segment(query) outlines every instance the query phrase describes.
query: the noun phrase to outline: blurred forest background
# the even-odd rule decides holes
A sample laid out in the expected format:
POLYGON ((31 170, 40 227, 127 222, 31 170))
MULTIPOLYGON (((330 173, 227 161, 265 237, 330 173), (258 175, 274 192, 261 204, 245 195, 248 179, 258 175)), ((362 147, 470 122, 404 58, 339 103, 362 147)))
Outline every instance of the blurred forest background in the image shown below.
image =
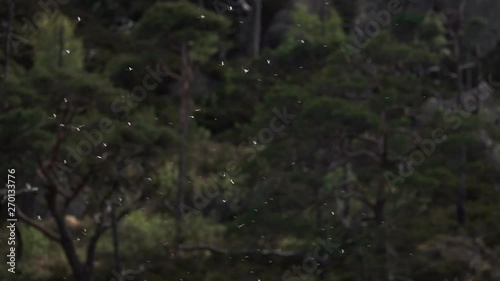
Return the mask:
POLYGON ((0 6, 0 79, 0 176, 7 182, 7 169, 16 170, 16 274, 7 271, 7 189, 1 184, 0 248, 3 255, 0 280, 23 281, 191 280, 298 281, 320 280, 337 281, 500 281, 500 103, 497 94, 500 83, 500 2, 496 0, 191 0, 2 0, 0 6))

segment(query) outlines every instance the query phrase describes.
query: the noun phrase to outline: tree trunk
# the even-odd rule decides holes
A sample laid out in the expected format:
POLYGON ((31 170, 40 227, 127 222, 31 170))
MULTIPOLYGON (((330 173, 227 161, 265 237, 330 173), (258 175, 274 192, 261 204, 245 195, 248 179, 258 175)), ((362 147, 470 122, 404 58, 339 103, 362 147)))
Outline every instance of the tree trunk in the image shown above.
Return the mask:
POLYGON ((77 253, 75 245, 71 236, 71 233, 65 221, 65 214, 58 209, 58 193, 57 188, 51 186, 46 196, 49 210, 56 223, 59 235, 59 243, 63 249, 66 257, 74 276, 77 281, 93 281, 93 257, 90 264, 87 259, 87 264, 83 264, 80 260, 77 253))
MULTIPOLYGON (((465 2, 466 1, 462 0, 460 4, 459 9, 457 12, 458 16, 458 23, 456 29, 452 31, 455 34, 454 47, 455 58, 457 67, 456 66, 457 75, 456 88, 457 86, 456 101, 457 105, 459 108, 459 110, 465 110, 463 103, 463 72, 461 67, 462 49, 462 38, 460 34, 460 30, 463 25, 465 2)), ((461 165, 460 172, 460 182, 457 193, 456 206, 457 218, 457 222, 461 228, 465 223, 466 212, 465 203, 465 178, 466 146, 467 145, 463 144, 460 153, 461 154, 460 161, 461 165)))
MULTIPOLYGON (((12 38, 12 26, 14 18, 14 9, 16 0, 9 0, 9 5, 7 19, 7 25, 5 29, 5 39, 4 54, 5 56, 3 68, 3 87, 6 87, 5 83, 9 74, 10 58, 10 46, 12 38)), ((7 89, 4 89, 0 97, 2 103, 2 107, 7 108, 7 89)))
POLYGON ((367 273, 365 260, 364 253, 364 245, 359 245, 357 248, 356 254, 359 260, 359 268, 358 273, 361 281, 363 281, 367 280, 367 273))
POLYGON ((10 64, 10 58, 11 52, 10 54, 11 49, 10 46, 12 38, 12 30, 13 20, 15 9, 15 1, 17 0, 11 0, 9 1, 8 2, 8 14, 7 18, 5 38, 4 55, 5 56, 4 61, 3 80, 6 81, 8 76, 10 64))
POLYGON ((58 215, 53 213, 56 223, 58 227, 61 238, 60 243, 62 247, 76 280, 81 281, 93 281, 93 277, 90 271, 80 261, 77 254, 75 246, 71 237, 70 233, 63 216, 58 215))
POLYGON ((119 241, 118 234, 116 217, 115 210, 115 204, 111 203, 111 210, 112 230, 113 243, 114 251, 115 272, 119 273, 116 281, 124 281, 123 278, 122 273, 121 275, 122 270, 120 262, 119 247, 119 241))
POLYGON ((188 43, 183 43, 181 50, 182 70, 182 75, 181 104, 179 116, 180 122, 181 144, 179 154, 179 170, 178 179, 177 202, 177 212, 176 217, 177 221, 176 242, 181 243, 181 225, 183 218, 187 172, 187 158, 186 153, 187 149, 189 128, 188 119, 191 112, 191 90, 193 78, 193 74, 192 65, 189 52, 188 43))
POLYGON ((262 0, 254 0, 254 9, 253 28, 252 49, 252 57, 258 57, 260 53, 260 41, 261 37, 262 19, 262 0))
POLYGON ((65 25, 61 24, 59 32, 59 44, 58 63, 58 67, 61 68, 63 64, 63 53, 65 48, 64 33, 64 26, 65 25))
POLYGON ((327 14, 325 13, 327 13, 325 1, 321 0, 319 0, 318 5, 319 3, 319 15, 321 22, 321 34, 322 36, 326 36, 325 22, 327 14))
POLYGON ((457 216, 457 221, 459 225, 463 227, 465 225, 466 221, 466 210, 465 206, 466 192, 465 182, 466 178, 466 173, 465 169, 466 157, 467 149, 465 144, 463 144, 461 150, 461 159, 460 161, 462 164, 460 168, 461 169, 460 174, 460 184, 457 196, 457 202, 456 206, 457 216))

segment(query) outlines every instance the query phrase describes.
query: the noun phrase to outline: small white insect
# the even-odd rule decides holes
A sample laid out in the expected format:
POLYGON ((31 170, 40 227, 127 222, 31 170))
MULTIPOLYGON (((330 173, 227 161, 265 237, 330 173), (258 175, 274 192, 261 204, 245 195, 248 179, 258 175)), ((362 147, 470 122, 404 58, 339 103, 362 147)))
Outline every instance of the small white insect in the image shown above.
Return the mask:
POLYGON ((246 69, 242 67, 243 71, 246 73, 250 72, 249 71, 249 69, 246 69))

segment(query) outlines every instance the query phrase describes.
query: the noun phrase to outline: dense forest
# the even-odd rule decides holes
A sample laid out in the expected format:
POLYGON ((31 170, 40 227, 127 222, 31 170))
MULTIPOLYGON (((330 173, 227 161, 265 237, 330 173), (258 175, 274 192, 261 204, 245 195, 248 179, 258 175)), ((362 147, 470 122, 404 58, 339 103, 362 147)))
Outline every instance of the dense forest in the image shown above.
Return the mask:
POLYGON ((493 0, 15 0, 0 0, 0 178, 0 246, 2 257, 0 280, 19 281, 223 281, 227 280, 260 281, 499 281, 500 277, 500 102, 497 96, 500 81, 500 1, 493 0))

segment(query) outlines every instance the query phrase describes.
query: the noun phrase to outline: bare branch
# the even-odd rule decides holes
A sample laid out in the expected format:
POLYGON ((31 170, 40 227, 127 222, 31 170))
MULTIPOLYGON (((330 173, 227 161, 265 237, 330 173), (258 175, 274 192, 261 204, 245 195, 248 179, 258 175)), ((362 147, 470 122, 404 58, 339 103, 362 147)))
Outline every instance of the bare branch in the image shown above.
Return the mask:
POLYGON ((134 198, 134 200, 128 205, 118 214, 117 219, 119 221, 124 217, 134 210, 136 208, 136 204, 142 199, 143 199, 144 193, 141 189, 136 195, 134 198))
POLYGON ((94 172, 92 169, 82 180, 78 186, 75 189, 71 195, 69 195, 65 203, 65 208, 68 208, 72 201, 76 198, 86 185, 89 181, 91 179, 92 175, 94 172))
POLYGON ((60 236, 48 228, 44 225, 35 220, 30 218, 22 212, 22 211, 17 204, 16 207, 16 213, 19 218, 30 226, 34 227, 47 237, 52 240, 58 242, 60 242, 60 236))
POLYGON ((58 181, 54 179, 53 178, 50 174, 49 169, 48 171, 47 167, 52 167, 51 164, 45 165, 39 158, 39 166, 36 170, 37 175, 42 179, 48 182, 50 186, 56 189, 58 193, 62 195, 67 198, 70 197, 70 194, 64 191, 64 190, 60 185, 58 181))

